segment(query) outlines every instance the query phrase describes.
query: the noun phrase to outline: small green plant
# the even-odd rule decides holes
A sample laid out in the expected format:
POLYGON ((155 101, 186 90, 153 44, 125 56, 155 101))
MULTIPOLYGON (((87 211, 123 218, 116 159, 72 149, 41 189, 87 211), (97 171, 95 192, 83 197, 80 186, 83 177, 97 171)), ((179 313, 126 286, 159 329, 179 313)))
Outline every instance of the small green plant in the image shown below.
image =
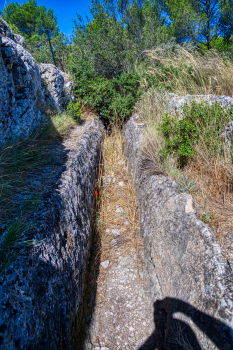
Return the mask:
POLYGON ((67 111, 70 116, 77 122, 80 122, 81 112, 81 104, 78 102, 73 103, 72 101, 70 102, 69 103, 67 107, 67 111))
POLYGON ((4 271, 17 257, 20 253, 22 249, 41 243, 43 240, 39 241, 29 240, 27 238, 27 231, 29 227, 22 222, 22 220, 14 220, 10 225, 7 230, 4 240, 0 247, 0 276, 4 271))
POLYGON ((0 248, 0 276, 3 272, 18 255, 23 243, 22 241, 22 237, 25 230, 26 230, 26 226, 22 224, 23 223, 18 220, 12 222, 8 228, 8 230, 4 238, 4 240, 0 248))
POLYGON ((196 146, 201 144, 212 153, 212 155, 216 157, 220 149, 224 153, 224 148, 223 144, 220 140, 220 135, 224 128, 227 122, 233 118, 233 108, 226 110, 221 104, 217 103, 211 106, 207 103, 202 103, 192 102, 191 106, 185 105, 183 109, 183 119, 177 119, 167 112, 163 117, 160 129, 163 133, 165 140, 165 147, 160 152, 164 158, 169 154, 173 154, 178 157, 178 165, 182 167, 187 164, 188 160, 196 154, 196 146))
POLYGON ((208 223, 213 219, 213 215, 211 213, 207 212, 205 215, 205 213, 201 215, 200 214, 200 218, 204 223, 208 223))
POLYGON ((190 179, 184 175, 180 175, 176 180, 177 184, 177 188, 178 192, 182 192, 193 193, 197 191, 197 185, 190 179))

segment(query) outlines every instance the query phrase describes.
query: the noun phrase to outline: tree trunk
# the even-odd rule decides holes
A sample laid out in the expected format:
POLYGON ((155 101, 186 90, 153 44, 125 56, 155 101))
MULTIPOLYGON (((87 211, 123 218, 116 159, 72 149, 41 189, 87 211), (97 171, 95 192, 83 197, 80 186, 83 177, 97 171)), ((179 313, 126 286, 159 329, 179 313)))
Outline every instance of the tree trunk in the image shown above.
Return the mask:
POLYGON ((211 48, 210 43, 211 39, 210 34, 210 1, 212 0, 206 0, 206 7, 207 23, 207 29, 206 33, 207 45, 208 51, 211 48))

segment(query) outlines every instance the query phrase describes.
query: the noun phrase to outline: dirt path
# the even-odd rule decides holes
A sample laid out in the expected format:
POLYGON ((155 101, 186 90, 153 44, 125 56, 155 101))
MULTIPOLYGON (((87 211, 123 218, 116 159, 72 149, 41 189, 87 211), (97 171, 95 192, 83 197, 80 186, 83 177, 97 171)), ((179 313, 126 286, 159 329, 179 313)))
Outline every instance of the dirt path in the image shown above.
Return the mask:
POLYGON ((97 217, 101 239, 101 248, 100 269, 97 284, 96 306, 89 331, 89 339, 86 349, 103 350, 127 349, 129 350, 138 349, 152 333, 154 329, 153 318, 153 306, 146 294, 144 277, 147 272, 145 268, 142 242, 139 236, 139 216, 136 197, 127 169, 126 161, 123 154, 123 140, 120 132, 114 131, 111 135, 105 138, 103 148, 103 155, 102 184, 100 194, 100 209, 97 217))

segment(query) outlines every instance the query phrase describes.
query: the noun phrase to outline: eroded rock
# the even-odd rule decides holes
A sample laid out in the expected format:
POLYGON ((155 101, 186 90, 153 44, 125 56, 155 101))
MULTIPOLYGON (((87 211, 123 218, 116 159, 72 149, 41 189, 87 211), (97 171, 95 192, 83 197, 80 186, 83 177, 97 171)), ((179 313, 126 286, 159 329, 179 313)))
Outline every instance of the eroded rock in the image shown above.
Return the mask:
POLYGON ((44 99, 42 89, 40 73, 38 68, 31 54, 28 52, 14 40, 14 35, 8 25, 0 18, 0 146, 8 140, 14 140, 19 137, 25 137, 31 134, 33 130, 35 130, 44 118, 42 111, 44 107, 44 99))
POLYGON ((40 64, 39 67, 40 72, 43 82, 43 88, 45 97, 46 107, 48 110, 64 111, 66 106, 69 102, 75 100, 72 94, 73 88, 72 82, 69 80, 68 75, 60 70, 52 64, 40 64))
POLYGON ((51 64, 42 64, 38 67, 30 53, 25 50, 26 43, 23 37, 13 33, 11 29, 5 21, 0 17, 0 146, 6 142, 29 136, 41 123, 45 118, 45 114, 48 110, 53 113, 64 111, 65 107, 71 101, 75 101, 72 94, 73 88, 72 83, 69 79, 68 75, 51 64))

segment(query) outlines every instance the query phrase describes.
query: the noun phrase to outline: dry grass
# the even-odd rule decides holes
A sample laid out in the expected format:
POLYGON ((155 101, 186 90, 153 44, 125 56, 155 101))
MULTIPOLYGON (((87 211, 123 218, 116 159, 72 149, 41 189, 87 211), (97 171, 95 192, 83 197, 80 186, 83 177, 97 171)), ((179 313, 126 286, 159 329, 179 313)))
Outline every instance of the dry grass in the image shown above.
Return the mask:
POLYGON ((156 89, 151 88, 146 92, 138 103, 136 107, 139 112, 141 119, 145 122, 147 126, 145 130, 142 153, 146 164, 145 169, 151 174, 166 174, 172 171, 175 161, 169 158, 166 163, 162 162, 160 152, 165 146, 165 140, 160 128, 162 121, 162 116, 168 111, 166 106, 169 100, 169 96, 163 92, 161 92, 156 89))
MULTIPOLYGON (((119 257, 131 254, 135 257, 135 265, 138 272, 142 262, 141 254, 143 245, 141 237, 139 235, 139 213, 135 190, 130 180, 127 168, 126 160, 123 151, 124 147, 123 134, 119 127, 113 126, 111 134, 105 136, 102 148, 102 168, 99 179, 98 211, 96 215, 96 222, 101 243, 99 252, 95 255, 100 263, 107 260, 111 261, 112 266, 117 263, 119 257), (113 230, 120 230, 120 235, 114 235, 113 230)), ((108 274, 108 269, 102 269, 98 279, 99 288, 97 293, 98 301, 99 306, 106 304, 106 290, 105 285, 108 274)))
POLYGON ((187 50, 178 45, 172 50, 166 50, 159 49, 146 52, 152 62, 152 66, 149 73, 158 77, 160 82, 166 89, 178 94, 178 95, 195 94, 212 94, 232 96, 233 94, 233 82, 232 78, 233 74, 233 63, 228 59, 223 57, 215 51, 211 50, 202 54, 192 51, 187 50))
POLYGON ((57 115, 48 120, 48 123, 34 132, 28 139, 18 140, 14 143, 3 146, 0 151, 0 160, 1 164, 0 175, 0 221, 3 222, 7 217, 9 219, 15 216, 19 216, 17 210, 18 204, 16 198, 18 193, 29 190, 28 185, 28 175, 48 165, 58 165, 54 160, 53 149, 55 145, 62 141, 62 138, 66 136, 70 129, 76 125, 74 121, 64 115, 57 115))
POLYGON ((112 254, 118 252, 122 255, 124 252, 133 247, 138 251, 138 239, 139 235, 138 218, 138 206, 135 191, 130 180, 123 151, 124 144, 122 131, 118 127, 113 127, 112 131, 110 136, 105 137, 103 144, 103 172, 101 178, 101 182, 100 203, 98 216, 99 224, 99 228, 102 244, 102 260, 106 260, 112 254), (123 238, 115 237, 111 232, 112 229, 116 229, 124 231, 123 238), (116 238, 115 242, 112 241, 116 238))
POLYGON ((233 255, 230 248, 232 243, 229 240, 228 234, 233 232, 233 222, 232 218, 233 214, 233 196, 232 179, 229 178, 225 172, 225 179, 224 176, 222 165, 217 164, 217 160, 213 160, 213 165, 208 168, 200 162, 192 160, 182 172, 185 176, 195 183, 197 190, 192 194, 195 200, 197 212, 203 221, 211 226, 218 241, 224 249, 224 254, 228 260, 233 260, 233 255))

